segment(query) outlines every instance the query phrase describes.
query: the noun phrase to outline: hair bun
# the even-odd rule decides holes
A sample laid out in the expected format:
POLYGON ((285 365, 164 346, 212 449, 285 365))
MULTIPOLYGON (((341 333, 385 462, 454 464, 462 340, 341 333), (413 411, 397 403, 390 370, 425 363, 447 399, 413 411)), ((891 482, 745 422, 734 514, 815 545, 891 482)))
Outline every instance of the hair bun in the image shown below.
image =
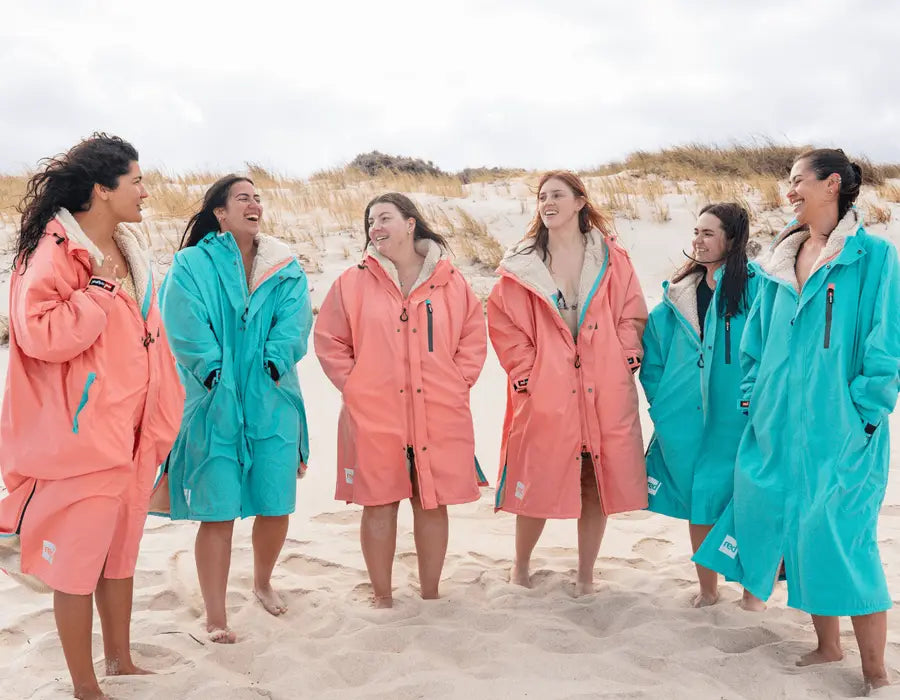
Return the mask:
POLYGON ((855 162, 851 162, 850 166, 856 178, 856 186, 859 187, 862 183, 862 170, 860 166, 855 162))

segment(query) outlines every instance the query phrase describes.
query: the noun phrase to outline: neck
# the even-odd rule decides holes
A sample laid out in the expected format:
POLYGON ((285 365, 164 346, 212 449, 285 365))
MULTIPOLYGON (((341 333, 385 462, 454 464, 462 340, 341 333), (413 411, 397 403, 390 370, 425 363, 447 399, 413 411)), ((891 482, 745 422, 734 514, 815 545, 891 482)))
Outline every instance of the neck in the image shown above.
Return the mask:
POLYGON ((421 264, 424 259, 416 250, 414 245, 412 245, 396 254, 393 258, 389 258, 398 271, 403 270, 407 270, 410 268, 421 264))
POLYGON ((722 265, 724 263, 720 262, 716 263, 705 264, 706 274, 705 276, 707 285, 710 289, 715 289, 716 285, 715 274, 722 265))
POLYGON ((577 220, 567 225, 549 230, 548 247, 551 251, 579 247, 584 245, 584 236, 580 231, 577 220))
POLYGON ((242 255, 247 255, 252 252, 256 244, 256 237, 247 235, 235 236, 232 234, 239 249, 242 255))
POLYGON ((830 209, 822 212, 808 222, 808 226, 810 234, 810 239, 815 242, 824 245, 827 241, 828 237, 838 224, 837 209, 830 209))
POLYGON ((85 212, 79 212, 73 213, 73 217, 90 240, 101 249, 112 243, 116 227, 119 222, 105 212, 100 211, 96 206, 85 212))

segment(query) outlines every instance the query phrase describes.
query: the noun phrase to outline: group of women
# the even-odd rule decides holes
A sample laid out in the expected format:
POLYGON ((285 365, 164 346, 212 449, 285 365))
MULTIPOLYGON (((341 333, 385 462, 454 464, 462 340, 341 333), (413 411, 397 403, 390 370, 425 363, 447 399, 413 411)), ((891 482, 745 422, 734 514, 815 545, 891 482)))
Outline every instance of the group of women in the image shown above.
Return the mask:
MULTIPOLYGON (((364 212, 365 257, 335 280, 314 322, 314 352, 343 399, 338 425, 336 498, 363 506, 360 539, 376 607, 390 607, 399 503, 411 500, 422 598, 436 598, 448 541, 448 505, 475 501, 486 481, 476 458, 469 394, 485 362, 488 334, 508 379, 495 507, 516 515, 513 583, 530 586, 530 558, 548 518, 578 518, 577 595, 589 593, 608 515, 645 508, 688 521, 700 585, 694 606, 717 602, 717 571, 744 585, 743 607, 761 610, 780 574, 788 580, 789 604, 812 614, 820 644, 800 664, 837 660, 841 654, 837 615, 852 615, 867 683, 883 686, 888 596, 875 527, 888 476, 888 418, 900 389, 900 272, 892 244, 866 233, 854 204, 862 174, 840 151, 822 149, 800 155, 791 172, 788 195, 796 217, 759 264, 747 261, 748 213, 737 204, 710 204, 698 215, 690 258, 664 285, 663 301, 649 313, 631 260, 576 174, 554 170, 540 178, 536 216, 522 241, 505 254, 487 304, 487 334, 482 304, 448 257, 448 247, 407 196, 393 192, 373 198, 364 212), (655 432, 644 452, 634 374, 639 371, 655 432)), ((261 233, 262 203, 252 180, 230 174, 209 188, 159 289, 136 224, 146 195, 135 148, 115 137, 97 134, 42 167, 28 184, 10 291, 10 362, 0 424, 0 464, 8 495, 0 501, 0 534, 17 544, 17 578, 53 591, 57 626, 77 698, 103 698, 90 658, 93 599, 100 614, 107 674, 143 673, 132 661, 129 638, 134 569, 147 511, 200 522, 194 551, 210 641, 231 644, 238 636, 227 624, 225 600, 235 518, 253 517, 254 593, 269 614, 285 613, 286 602, 270 583, 308 456, 309 429, 295 364, 304 356, 313 322, 305 273, 286 244, 261 233)))

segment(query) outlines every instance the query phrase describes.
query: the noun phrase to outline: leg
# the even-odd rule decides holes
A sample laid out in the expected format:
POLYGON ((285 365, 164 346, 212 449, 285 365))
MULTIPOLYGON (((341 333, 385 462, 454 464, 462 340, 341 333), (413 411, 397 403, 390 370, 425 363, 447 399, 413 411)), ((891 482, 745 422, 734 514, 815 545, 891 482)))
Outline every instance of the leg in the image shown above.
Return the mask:
POLYGON ((739 605, 744 610, 752 612, 760 612, 765 611, 767 607, 766 603, 745 589, 743 592, 742 598, 739 605))
POLYGON ((446 506, 440 506, 435 509, 425 510, 419 501, 418 494, 415 492, 411 500, 414 519, 414 531, 419 573, 421 598, 426 599, 435 599, 439 597, 438 588, 446 553, 449 533, 448 516, 446 506))
POLYGON ((607 521, 607 517, 603 511, 592 460, 588 456, 582 459, 581 484, 582 512, 577 524, 578 536, 578 568, 576 586, 576 595, 583 595, 593 593, 593 582, 594 568, 599 552, 607 521))
POLYGON ((398 502, 379 506, 364 506, 360 534, 363 555, 374 593, 374 607, 379 608, 392 608, 392 568, 396 546, 398 502))
MULTIPOLYGON (((715 604, 719 600, 718 587, 718 574, 714 571, 701 566, 697 563, 696 567, 700 589, 699 593, 692 599, 692 605, 696 608, 703 607, 715 604)), ((696 553, 711 529, 712 525, 705 525, 689 523, 689 531, 693 553, 696 553)))
POLYGON ((815 650, 804 655, 796 662, 797 667, 839 661, 843 658, 840 640, 839 617, 811 615, 816 632, 818 644, 815 650))
POLYGON ((287 606, 284 600, 271 586, 271 576, 278 557, 283 547, 287 533, 289 521, 289 516, 257 516, 254 521, 252 536, 254 559, 254 593, 267 612, 276 616, 287 612, 287 606))
POLYGON ((887 627, 887 612, 879 612, 867 615, 857 616, 851 618, 861 657, 863 675, 868 690, 891 685, 884 663, 887 627))
POLYGON ((533 550, 537 543, 546 523, 546 519, 517 515, 516 520, 515 547, 515 561, 510 576, 510 582, 527 588, 531 588, 530 575, 530 561, 533 550))
POLYGON ((133 598, 133 577, 122 579, 108 579, 101 576, 95 592, 95 597, 102 628, 105 662, 107 675, 142 675, 150 672, 135 666, 131 658, 130 643, 130 627, 133 598))
POLYGON ((195 542, 195 555, 199 582, 206 610, 207 628, 211 641, 223 643, 234 643, 236 636, 227 626, 227 618, 225 606, 228 574, 229 574, 232 546, 233 521, 201 522, 195 542))
POLYGON ((92 656, 92 621, 93 603, 91 595, 76 595, 54 591, 54 614, 59 635, 67 665, 74 686, 74 697, 84 700, 101 700, 107 697, 100 689, 93 667, 92 656))

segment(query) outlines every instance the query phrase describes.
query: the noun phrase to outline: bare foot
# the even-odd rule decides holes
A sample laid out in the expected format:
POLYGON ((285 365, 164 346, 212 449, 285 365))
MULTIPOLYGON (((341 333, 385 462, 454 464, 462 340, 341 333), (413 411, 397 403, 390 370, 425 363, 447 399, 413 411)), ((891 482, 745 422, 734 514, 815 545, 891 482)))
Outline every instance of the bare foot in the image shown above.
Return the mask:
POLYGON ((82 686, 74 688, 73 696, 79 700, 110 700, 108 696, 104 694, 95 680, 95 682, 91 685, 82 686))
POLYGON ((579 597, 595 593, 593 581, 586 582, 580 581, 576 581, 575 586, 575 597, 579 597))
POLYGON ((868 676, 864 677, 865 689, 865 695, 869 695, 873 691, 882 688, 890 686, 891 682, 886 672, 875 676, 868 676))
POLYGON ((153 675, 154 672, 143 669, 135 665, 131 659, 124 661, 117 659, 105 659, 106 676, 139 675, 153 675))
POLYGON ((710 606, 716 604, 719 600, 719 595, 718 591, 710 593, 701 591, 691 599, 691 604, 693 608, 698 608, 710 606))
POLYGON ((266 588, 260 587, 255 588, 253 592, 257 599, 268 613, 274 616, 279 616, 287 612, 288 608, 282 596, 270 586, 266 588))
POLYGON ((218 627, 211 625, 207 625, 208 638, 211 642, 221 644, 233 644, 237 641, 236 633, 228 627, 218 627))
POLYGON ((843 659, 843 654, 841 648, 827 648, 823 649, 820 647, 811 652, 803 655, 795 662, 797 667, 802 667, 826 663, 836 662, 843 659))
POLYGON ((739 605, 744 610, 752 612, 764 612, 767 608, 766 603, 747 591, 745 590, 739 605))
POLYGON ((373 601, 373 607, 377 609, 387 609, 393 607, 393 600, 391 594, 386 596, 374 596, 373 601))
POLYGON ((510 571, 510 583, 528 588, 532 587, 529 573, 527 569, 523 571, 515 564, 510 571))

